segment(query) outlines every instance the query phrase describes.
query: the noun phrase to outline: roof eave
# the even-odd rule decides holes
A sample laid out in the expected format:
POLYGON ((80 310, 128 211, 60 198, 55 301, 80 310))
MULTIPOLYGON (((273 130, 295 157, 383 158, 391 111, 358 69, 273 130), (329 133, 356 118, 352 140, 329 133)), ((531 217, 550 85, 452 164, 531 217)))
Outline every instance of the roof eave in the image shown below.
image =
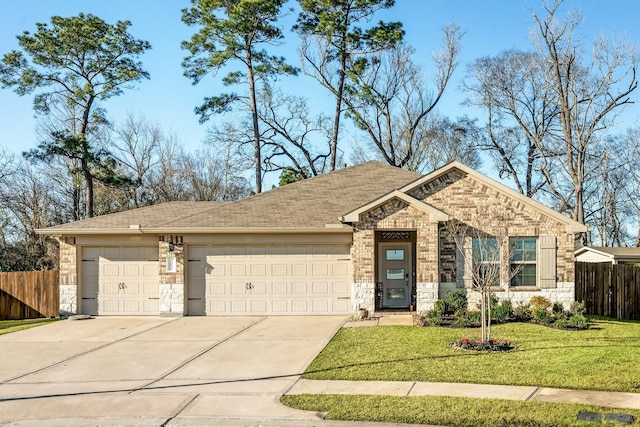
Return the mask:
POLYGON ((35 230, 37 234, 53 236, 94 235, 116 234, 121 235, 162 234, 269 234, 273 234, 318 233, 322 234, 337 233, 352 233, 353 229, 347 225, 341 224, 327 224, 323 227, 217 227, 202 227, 148 228, 141 227, 136 229, 128 228, 96 228, 90 229, 86 228, 72 229, 41 229, 35 230))

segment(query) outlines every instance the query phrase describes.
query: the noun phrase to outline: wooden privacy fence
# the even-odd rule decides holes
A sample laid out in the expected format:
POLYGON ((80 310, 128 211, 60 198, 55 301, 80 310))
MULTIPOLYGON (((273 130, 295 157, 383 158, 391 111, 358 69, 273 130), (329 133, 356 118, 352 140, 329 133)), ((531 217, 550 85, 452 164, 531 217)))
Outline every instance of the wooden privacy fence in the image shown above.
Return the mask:
POLYGON ((53 269, 48 271, 16 272, 0 273, 0 320, 6 320, 25 319, 45 317, 55 317, 59 315, 58 271, 53 269))
POLYGON ((575 297, 577 301, 585 301, 588 314, 610 317, 628 320, 640 320, 640 267, 633 265, 613 265, 609 263, 589 263, 575 262, 575 297))

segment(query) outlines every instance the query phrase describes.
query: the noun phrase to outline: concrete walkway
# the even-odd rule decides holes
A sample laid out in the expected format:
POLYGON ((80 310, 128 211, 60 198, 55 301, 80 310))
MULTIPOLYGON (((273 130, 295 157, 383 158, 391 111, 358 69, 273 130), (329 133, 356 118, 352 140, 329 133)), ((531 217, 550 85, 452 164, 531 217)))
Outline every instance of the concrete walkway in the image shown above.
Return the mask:
POLYGON ((633 393, 592 391, 550 388, 527 386, 513 386, 478 384, 443 383, 427 382, 363 381, 330 381, 308 380, 300 379, 287 393, 288 395, 307 394, 343 394, 366 395, 382 395, 414 397, 419 396, 442 396, 476 398, 488 398, 555 403, 578 403, 611 408, 640 410, 640 394, 633 393))

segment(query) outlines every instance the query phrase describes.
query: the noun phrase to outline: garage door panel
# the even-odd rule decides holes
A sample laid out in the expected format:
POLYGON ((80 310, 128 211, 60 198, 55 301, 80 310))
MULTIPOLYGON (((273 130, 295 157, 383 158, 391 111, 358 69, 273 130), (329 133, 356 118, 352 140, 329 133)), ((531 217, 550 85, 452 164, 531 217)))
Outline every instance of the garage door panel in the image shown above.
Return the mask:
POLYGON ((293 282, 291 285, 291 293, 294 294, 306 294, 307 292, 307 287, 308 287, 306 282, 293 282))
POLYGON ((125 295, 137 295, 141 293, 141 288, 139 283, 137 282, 131 282, 129 281, 123 286, 123 290, 122 290, 125 295))
POLYGON ((342 262, 332 264, 331 267, 331 271, 333 276, 348 276, 349 266, 348 262, 346 262, 342 261, 342 262))
POLYGON ((140 266, 136 264, 131 263, 127 263, 124 265, 123 272, 123 276, 128 277, 136 277, 141 275, 140 266))
POLYGON ((350 276, 349 247, 345 245, 339 246, 330 246, 293 245, 289 246, 200 246, 188 248, 189 258, 206 258, 206 265, 212 266, 208 270, 201 264, 190 265, 188 280, 188 289, 197 288, 199 283, 206 282, 206 314, 303 314, 307 313, 326 314, 345 314, 350 312, 350 276))
POLYGON ((287 291, 288 287, 286 282, 272 282, 271 285, 271 293, 275 295, 283 295, 287 294, 287 291))
POLYGON ((251 264, 250 267, 250 276, 255 277, 263 277, 267 275, 267 266, 264 264, 251 264))
POLYGON ((142 268, 142 274, 144 277, 153 276, 158 276, 159 272, 158 270, 159 270, 157 262, 152 264, 151 263, 143 265, 142 268))
POLYGON ((250 301, 251 313, 256 314, 266 314, 268 313, 267 308, 267 302, 264 300, 252 300, 250 301))
POLYGON ((329 301, 325 300, 313 300, 312 303, 312 312, 318 314, 325 314, 329 312, 329 301))
POLYGON ((316 295, 320 294, 321 295, 327 295, 328 293, 328 283, 324 282, 313 282, 311 287, 312 291, 312 294, 316 295))
POLYGON ((158 252, 157 247, 85 247, 83 254, 83 277, 83 312, 87 314, 110 315, 150 315, 159 313, 159 299, 158 252))
POLYGON ((248 292, 252 295, 266 295, 267 293, 267 284, 266 282, 262 282, 252 281, 251 283, 250 281, 248 292))
POLYGON ((226 266, 222 264, 216 263, 209 263, 209 270, 206 272, 210 275, 214 277, 222 277, 226 276, 226 266))
POLYGON ((109 295, 118 295, 121 290, 121 283, 109 282, 103 282, 102 287, 100 294, 109 295))
POLYGON ((155 314, 159 312, 159 299, 153 299, 151 300, 143 301, 143 312, 151 314, 155 314))
POLYGON ((120 277, 120 265, 118 264, 108 263, 110 264, 106 264, 104 263, 109 261, 103 259, 99 260, 102 266, 101 272, 101 276, 105 278, 114 277, 120 277))
POLYGON ((293 300, 291 303, 291 311, 294 313, 298 314, 303 313, 309 313, 307 301, 305 300, 293 300))
POLYGON ((231 313, 240 314, 249 312, 248 311, 247 301, 243 300, 231 300, 230 303, 230 308, 231 313))
POLYGON ((207 285, 208 290, 207 295, 223 295, 227 293, 226 290, 226 283, 222 282, 214 282, 207 285))
POLYGON ((342 295, 349 294, 350 290, 350 287, 348 283, 344 282, 334 282, 331 284, 332 288, 332 293, 335 294, 342 295))
POLYGON ((247 265, 245 264, 232 264, 230 270, 230 276, 234 277, 243 276, 243 277, 247 276, 247 265))
POLYGON ((291 265, 291 275, 294 276, 306 276, 307 274, 307 265, 305 264, 293 264, 295 265, 291 265))
POLYGON ((340 312, 344 313, 349 312, 351 308, 350 305, 350 300, 348 299, 337 299, 339 300, 335 300, 331 301, 332 305, 332 311, 338 313, 340 312))
POLYGON ((328 276, 329 268, 330 267, 326 264, 313 264, 312 267, 312 274, 314 277, 319 276, 328 276))
POLYGON ((238 295, 238 294, 242 295, 246 294, 247 288, 246 290, 247 284, 246 282, 233 282, 231 283, 230 284, 230 294, 234 295, 238 295))
POLYGON ((154 296, 159 294, 159 284, 155 282, 145 282, 143 285, 143 294, 147 296, 154 296))
POLYGON ((207 314, 225 314, 227 311, 227 302, 224 300, 208 300, 208 307, 207 314))
POLYGON ((271 267, 271 275, 274 276, 286 276, 287 274, 287 265, 285 264, 272 264, 271 267))

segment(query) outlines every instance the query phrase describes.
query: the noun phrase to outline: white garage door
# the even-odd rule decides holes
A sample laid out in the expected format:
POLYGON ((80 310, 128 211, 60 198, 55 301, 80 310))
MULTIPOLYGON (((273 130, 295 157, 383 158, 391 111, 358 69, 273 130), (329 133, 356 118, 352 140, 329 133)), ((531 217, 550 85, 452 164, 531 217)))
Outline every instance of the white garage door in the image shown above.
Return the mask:
POLYGON ((349 246, 239 246, 235 247, 195 246, 188 248, 188 290, 187 313, 191 315, 205 315, 263 314, 280 315, 318 314, 346 314, 350 312, 350 271, 349 246))
POLYGON ((159 311, 159 298, 158 247, 86 247, 83 252, 82 265, 83 270, 82 297, 83 313, 93 315, 157 315, 159 311))

